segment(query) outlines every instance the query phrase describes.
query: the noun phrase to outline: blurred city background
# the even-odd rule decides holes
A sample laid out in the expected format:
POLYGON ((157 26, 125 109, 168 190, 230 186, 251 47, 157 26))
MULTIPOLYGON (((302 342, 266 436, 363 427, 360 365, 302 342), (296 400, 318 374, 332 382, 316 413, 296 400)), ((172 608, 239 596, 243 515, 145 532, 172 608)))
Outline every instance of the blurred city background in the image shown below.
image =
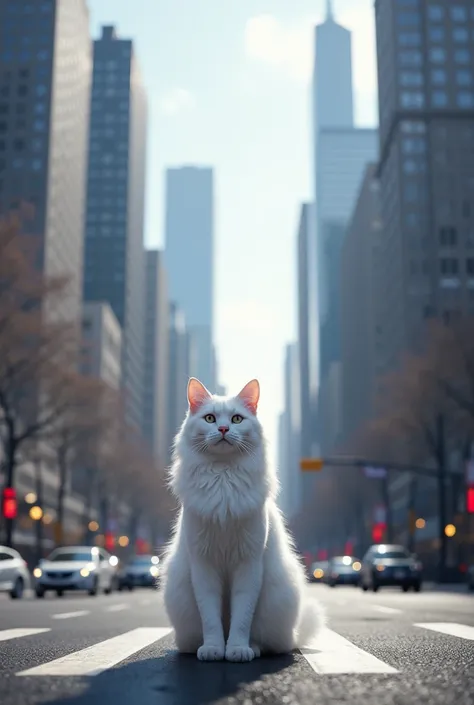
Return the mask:
POLYGON ((474 0, 346 0, 304 1, 298 9, 278 0, 272 16, 249 0, 232 9, 224 22, 220 7, 209 25, 210 4, 198 11, 181 2, 166 10, 111 0, 0 0, 0 407, 2 504, 0 542, 18 548, 31 565, 59 544, 93 544, 119 555, 157 551, 166 542, 176 507, 164 484, 172 440, 186 412, 186 383, 191 374, 219 395, 234 391, 255 375, 262 380, 262 416, 281 480, 280 504, 307 564, 343 554, 360 557, 372 543, 399 542, 421 557, 427 577, 461 580, 474 555, 474 0))

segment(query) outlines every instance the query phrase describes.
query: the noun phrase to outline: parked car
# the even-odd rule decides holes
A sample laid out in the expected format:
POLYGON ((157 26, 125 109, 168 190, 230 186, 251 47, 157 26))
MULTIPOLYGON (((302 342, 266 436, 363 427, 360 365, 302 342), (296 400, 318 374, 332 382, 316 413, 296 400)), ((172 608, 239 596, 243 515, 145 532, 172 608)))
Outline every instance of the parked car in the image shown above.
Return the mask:
POLYGON ((46 559, 41 560, 33 572, 36 596, 42 598, 47 591, 55 591, 58 596, 62 596, 65 591, 74 590, 87 591, 90 596, 96 595, 102 589, 107 595, 112 592, 116 578, 116 571, 117 559, 101 548, 83 546, 60 547, 53 551, 46 559))
POLYGON ((351 556, 340 556, 330 559, 326 576, 325 581, 330 587, 334 587, 337 585, 349 585, 358 586, 360 579, 361 563, 358 558, 351 556))
POLYGON ((370 547, 363 559, 362 564, 360 582, 362 588, 365 592, 370 588, 375 592, 382 586, 399 586, 406 593, 411 587, 418 593, 422 588, 422 565, 415 555, 410 553, 407 549, 400 545, 377 544, 370 547))
POLYGON ((156 587, 159 579, 159 557, 147 554, 134 556, 120 568, 118 576, 118 590, 128 589, 132 590, 136 587, 156 587))
POLYGON ((7 592, 12 599, 22 599, 25 590, 30 587, 30 576, 27 564, 22 557, 16 550, 4 546, 0 546, 0 592, 7 592))
POLYGON ((315 562, 311 565, 310 580, 312 582, 319 583, 323 582, 328 569, 328 561, 319 561, 315 562))

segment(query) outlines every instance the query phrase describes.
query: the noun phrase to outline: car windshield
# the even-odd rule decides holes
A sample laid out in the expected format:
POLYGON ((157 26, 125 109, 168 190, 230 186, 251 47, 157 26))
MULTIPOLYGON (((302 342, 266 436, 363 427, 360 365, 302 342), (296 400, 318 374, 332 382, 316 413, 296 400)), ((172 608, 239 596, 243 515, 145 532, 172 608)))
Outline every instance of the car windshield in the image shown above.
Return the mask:
POLYGON ((138 556, 140 557, 136 557, 130 561, 130 565, 135 566, 147 565, 153 562, 154 562, 152 556, 138 556))
POLYGON ((89 551, 58 551, 53 553, 49 556, 48 560, 54 562, 70 561, 77 562, 85 562, 92 561, 92 553, 89 551))
POLYGON ((375 556, 378 560, 387 558, 390 559, 407 559, 410 557, 408 552, 402 549, 397 550, 389 550, 385 552, 375 554, 375 556))

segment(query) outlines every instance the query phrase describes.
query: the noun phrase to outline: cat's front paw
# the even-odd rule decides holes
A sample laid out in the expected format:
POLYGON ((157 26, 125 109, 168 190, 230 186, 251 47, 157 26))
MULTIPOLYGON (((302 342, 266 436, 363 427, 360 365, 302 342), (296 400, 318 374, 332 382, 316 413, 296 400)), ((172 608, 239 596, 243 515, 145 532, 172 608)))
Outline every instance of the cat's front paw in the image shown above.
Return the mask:
POLYGON ((215 645, 205 643, 197 649, 197 656, 198 660, 203 661, 220 661, 224 659, 225 647, 220 645, 215 645))
POLYGON ((232 662, 248 662, 253 660, 256 656, 255 652, 250 646, 246 645, 235 645, 227 644, 225 652, 225 660, 232 662))

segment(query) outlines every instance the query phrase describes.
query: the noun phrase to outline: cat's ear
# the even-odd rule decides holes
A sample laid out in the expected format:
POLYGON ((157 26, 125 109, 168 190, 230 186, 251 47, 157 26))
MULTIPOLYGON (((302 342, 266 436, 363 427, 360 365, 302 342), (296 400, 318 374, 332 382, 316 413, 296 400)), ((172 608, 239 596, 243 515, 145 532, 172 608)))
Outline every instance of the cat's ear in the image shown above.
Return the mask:
POLYGON ((257 413, 257 409, 260 393, 260 387, 259 383, 257 379, 253 379, 243 388, 237 396, 252 413, 255 414, 257 413))
POLYGON ((187 394, 190 411, 194 414, 207 399, 211 397, 210 393, 202 383, 197 379, 192 376, 189 380, 187 390, 187 394))

